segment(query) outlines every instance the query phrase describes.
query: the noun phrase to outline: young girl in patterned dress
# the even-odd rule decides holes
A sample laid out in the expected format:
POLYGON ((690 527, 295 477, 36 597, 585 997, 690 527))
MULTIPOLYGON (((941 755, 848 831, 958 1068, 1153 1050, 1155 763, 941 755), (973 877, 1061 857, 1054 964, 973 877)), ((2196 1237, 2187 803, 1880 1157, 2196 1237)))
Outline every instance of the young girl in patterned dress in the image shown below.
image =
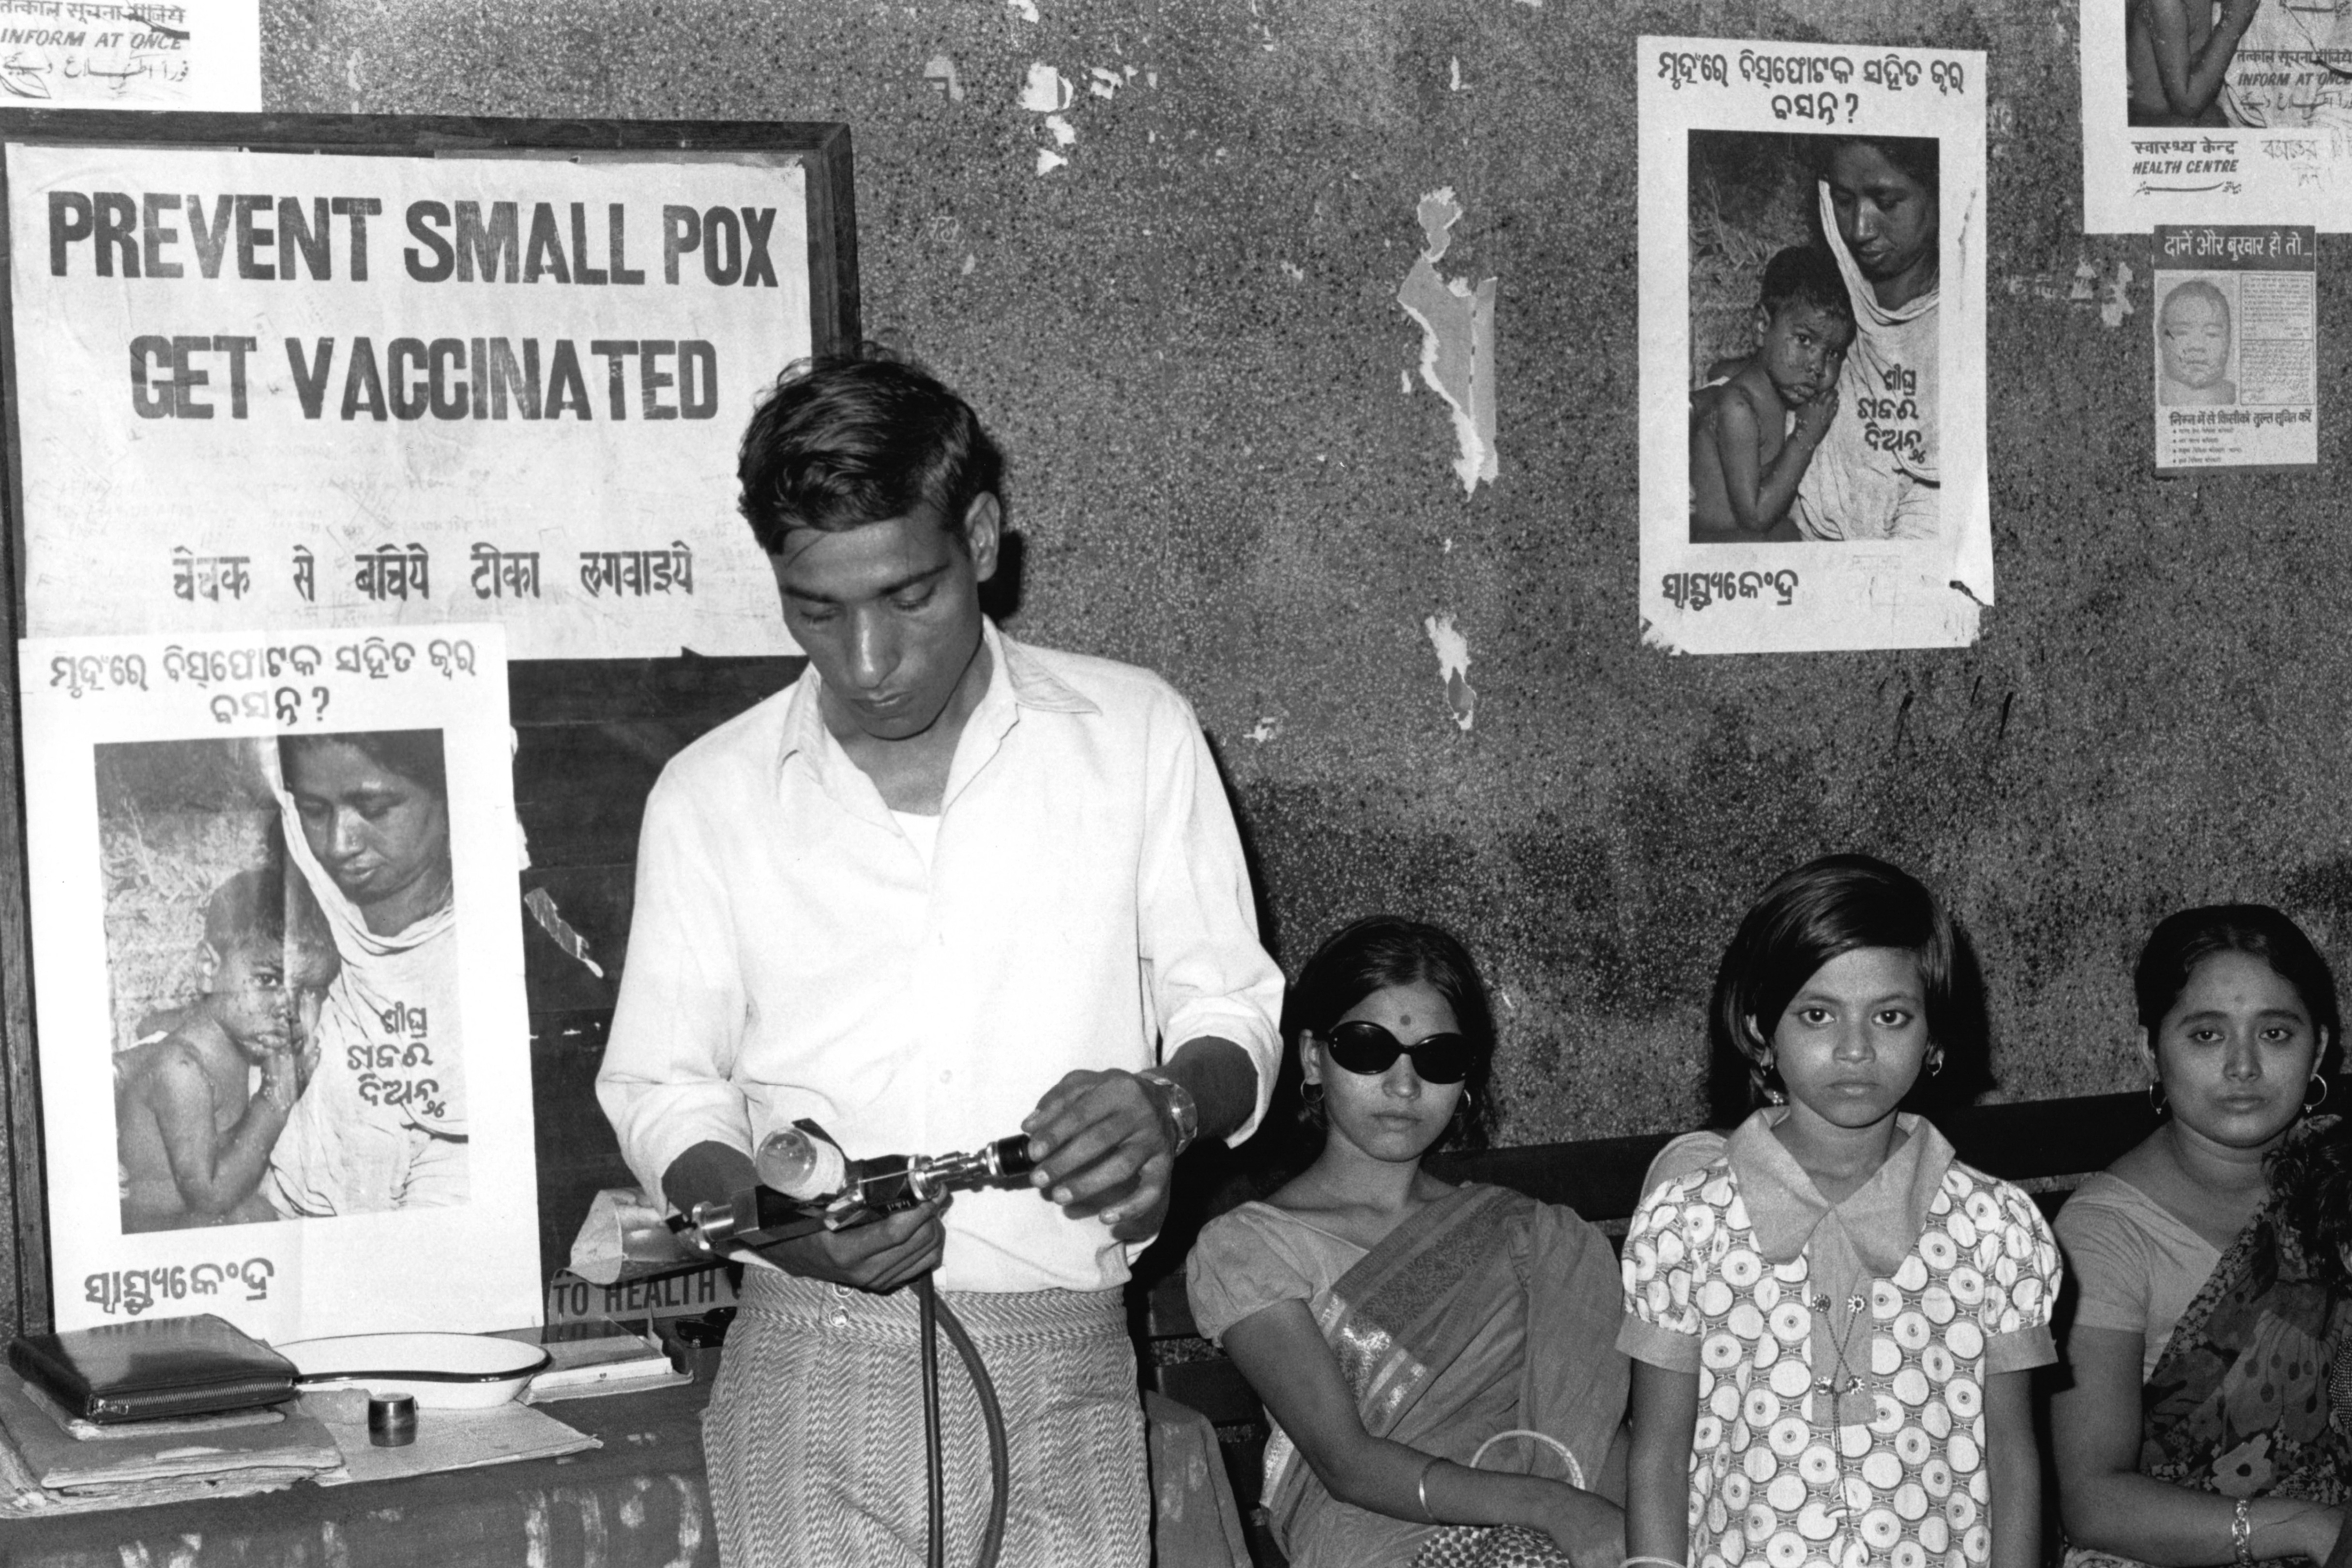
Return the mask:
POLYGON ((1696 1169, 1692 1156, 1648 1193, 1631 1224, 1622 1263, 1628 1310, 1619 1343, 1635 1361, 1627 1530, 1631 1563, 1677 1568, 1906 1568, 1969 1564, 2026 1568, 2040 1563, 2038 1464, 2029 1400, 2030 1368, 2055 1360, 2048 1325, 2060 1272, 2050 1229, 2022 1193, 1962 1164, 1929 1121, 1897 1109, 1926 1074, 1979 1066, 1987 1042, 1965 978, 1967 953, 1948 916, 1923 885, 1891 865, 1853 855, 1822 858, 1776 880, 1744 919, 1718 971, 1709 1024, 1714 1046, 1745 1062, 1759 1108, 1696 1169))

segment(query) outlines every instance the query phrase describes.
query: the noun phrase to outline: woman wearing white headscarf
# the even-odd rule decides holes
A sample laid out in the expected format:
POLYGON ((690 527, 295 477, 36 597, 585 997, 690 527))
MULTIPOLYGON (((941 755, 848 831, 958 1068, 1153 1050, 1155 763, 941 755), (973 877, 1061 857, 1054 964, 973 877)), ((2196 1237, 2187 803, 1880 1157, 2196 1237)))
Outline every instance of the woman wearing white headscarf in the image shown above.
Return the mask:
POLYGON ((273 1206, 289 1216, 334 1215, 464 1203, 467 1129, 458 1024, 458 973, 446 786, 437 731, 283 735, 278 749, 289 849, 329 920, 343 966, 323 1002, 317 1032, 318 1063, 272 1153, 267 1190, 273 1206))
POLYGON ((1933 138, 1831 138, 1816 184, 1824 237, 1848 286, 1858 330, 1838 382, 1840 409, 1804 474, 1791 514, 1805 538, 1822 541, 1925 540, 1937 537, 1940 526, 1940 478, 1937 465, 1939 220, 1939 146, 1933 138))

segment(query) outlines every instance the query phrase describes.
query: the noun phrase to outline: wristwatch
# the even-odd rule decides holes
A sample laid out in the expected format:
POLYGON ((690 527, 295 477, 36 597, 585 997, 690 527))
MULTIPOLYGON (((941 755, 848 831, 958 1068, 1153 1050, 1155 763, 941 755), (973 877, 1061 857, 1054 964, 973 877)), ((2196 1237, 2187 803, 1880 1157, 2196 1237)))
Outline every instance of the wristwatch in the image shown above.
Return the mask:
POLYGON ((1180 1156, 1197 1139, 1200 1129, 1199 1110, 1193 1096, 1182 1084, 1157 1068, 1144 1069, 1134 1076, 1164 1090, 1162 1098, 1172 1135, 1171 1156, 1180 1156))

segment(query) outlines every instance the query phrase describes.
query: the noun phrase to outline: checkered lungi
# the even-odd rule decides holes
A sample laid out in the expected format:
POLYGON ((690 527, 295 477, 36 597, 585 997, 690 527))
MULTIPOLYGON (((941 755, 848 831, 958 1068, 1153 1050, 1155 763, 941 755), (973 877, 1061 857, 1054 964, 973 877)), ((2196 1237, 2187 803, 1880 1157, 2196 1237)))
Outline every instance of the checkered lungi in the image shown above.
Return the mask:
MULTIPOLYGON (((704 1425, 704 1448, 723 1565, 741 1568, 921 1568, 927 1523, 918 1302, 910 1288, 884 1298, 755 1268, 747 1271, 704 1425)), ((977 1344, 1004 1413, 1010 1459, 1009 1507, 1000 1568, 1144 1568, 1150 1557, 1150 1500, 1136 1366, 1119 1290, 941 1294, 977 1344)), ((990 1479, 985 1426, 962 1362, 943 1332, 939 1342, 949 1564, 971 1564, 985 1524, 990 1479)))

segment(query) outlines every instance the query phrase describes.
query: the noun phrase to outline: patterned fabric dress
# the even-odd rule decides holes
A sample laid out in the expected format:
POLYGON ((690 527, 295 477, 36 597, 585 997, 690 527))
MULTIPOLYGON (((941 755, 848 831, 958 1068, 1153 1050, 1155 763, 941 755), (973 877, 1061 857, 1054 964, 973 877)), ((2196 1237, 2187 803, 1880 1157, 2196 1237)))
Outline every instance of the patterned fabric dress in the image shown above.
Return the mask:
POLYGON ((2037 1209, 2019 1190, 1958 1163, 1932 1125, 1906 1116, 1906 1143, 1859 1193, 1829 1205, 1770 1131, 1777 1112, 1765 1110, 1736 1132, 1720 1159, 1654 1190, 1633 1218, 1622 1263, 1630 1319, 1620 1343, 1643 1361, 1697 1373, 1699 1404, 1690 1475, 1691 1562, 1695 1568, 1923 1567, 1985 1563, 1990 1556, 1990 1486, 1984 1454, 1987 1379, 2054 1360, 2047 1327, 2060 1275, 2055 1245, 2037 1209))

